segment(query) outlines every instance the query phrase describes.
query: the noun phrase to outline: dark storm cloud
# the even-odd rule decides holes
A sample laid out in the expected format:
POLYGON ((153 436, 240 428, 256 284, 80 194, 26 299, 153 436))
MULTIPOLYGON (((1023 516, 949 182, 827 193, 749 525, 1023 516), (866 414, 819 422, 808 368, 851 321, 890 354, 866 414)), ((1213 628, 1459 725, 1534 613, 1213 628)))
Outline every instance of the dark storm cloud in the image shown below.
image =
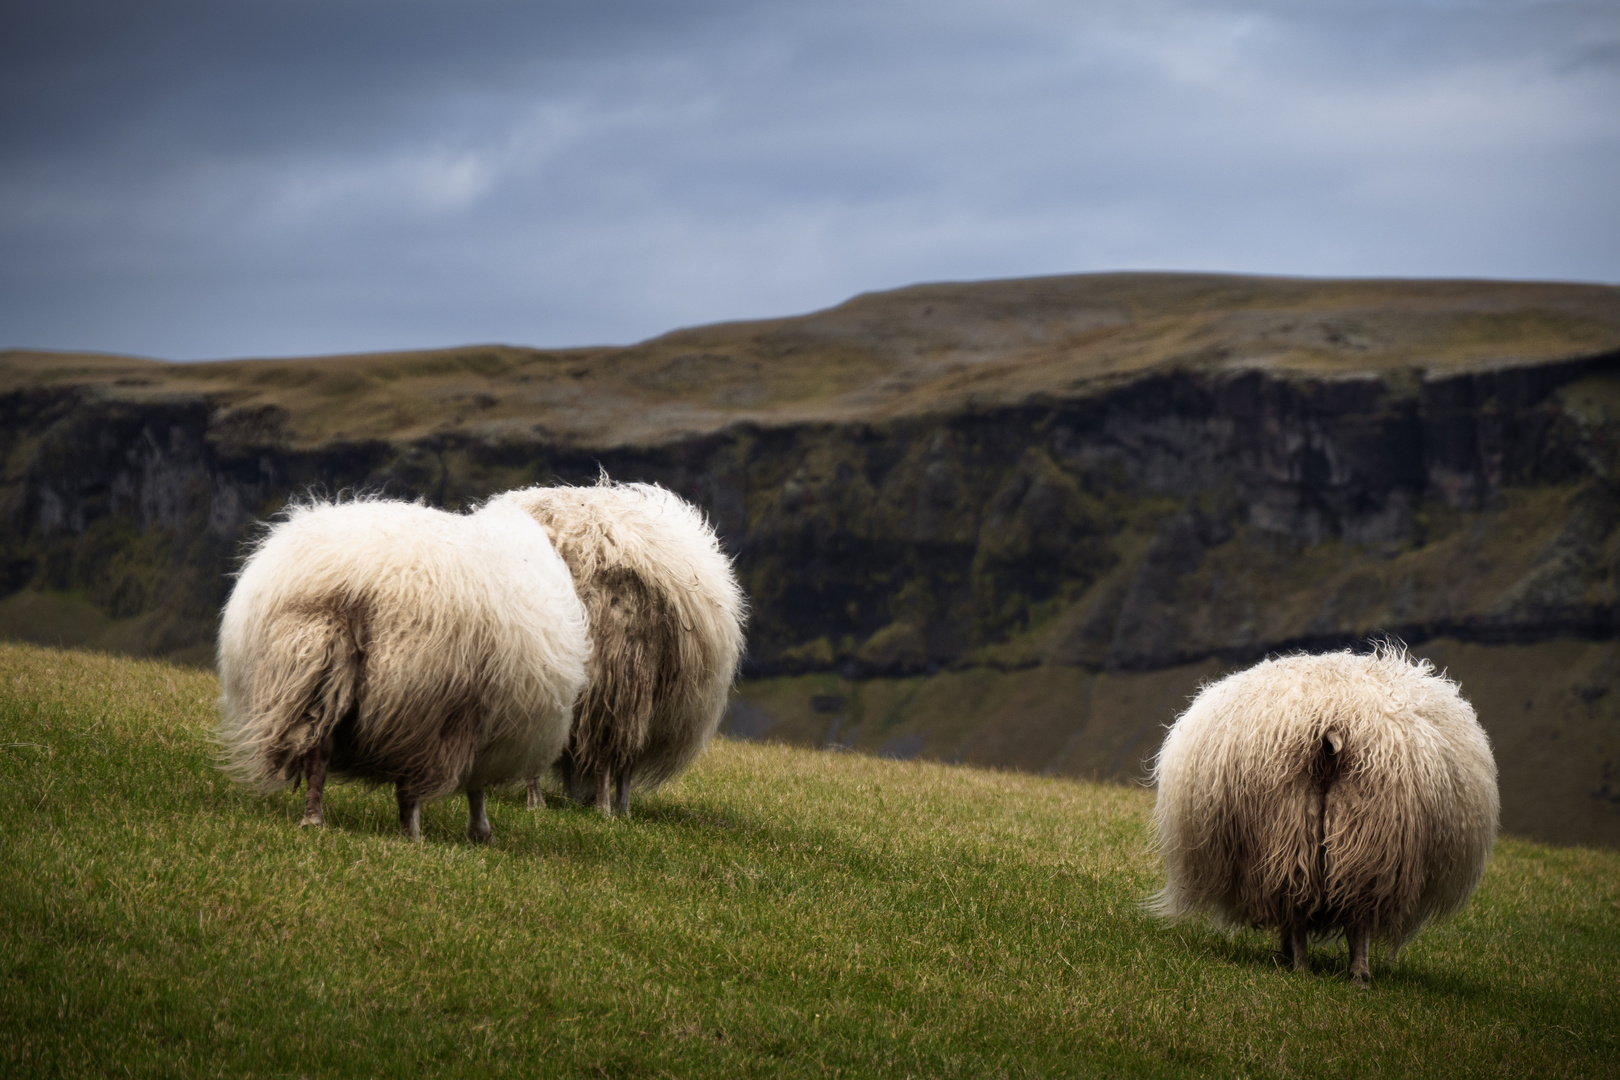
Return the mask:
POLYGON ((90 150, 144 136, 159 145, 228 150, 289 144, 310 147, 384 142, 433 119, 438 103, 461 96, 503 95, 567 80, 571 71, 598 62, 604 53, 628 54, 652 46, 664 48, 739 4, 630 2, 530 3, 424 0, 318 0, 121 3, 71 1, 33 6, 8 16, 0 43, 0 115, 9 145, 23 152, 90 150))
POLYGON ((632 339, 685 323, 807 310, 864 290, 921 281, 1143 266, 1312 273, 1620 278, 1620 230, 1613 192, 1620 180, 1620 16, 1612 4, 1468 3, 818 3, 216 3, 54 4, 0 17, 0 345, 104 348, 185 357, 361 349, 498 339, 541 344, 632 339))

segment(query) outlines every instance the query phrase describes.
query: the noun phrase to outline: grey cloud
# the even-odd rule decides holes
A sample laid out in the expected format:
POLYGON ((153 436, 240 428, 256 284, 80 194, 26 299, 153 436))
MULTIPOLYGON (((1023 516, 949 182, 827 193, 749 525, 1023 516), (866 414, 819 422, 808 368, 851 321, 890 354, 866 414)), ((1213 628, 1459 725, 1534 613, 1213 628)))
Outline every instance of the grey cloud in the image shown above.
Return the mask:
POLYGON ((498 339, 548 345, 637 338, 683 323, 807 310, 859 291, 922 280, 1146 267, 1284 272, 1620 278, 1620 231, 1611 196, 1620 162, 1616 69, 1587 59, 1620 25, 1609 6, 1511 3, 917 3, 295 3, 47 4, 48 24, 0 26, 0 214, 0 344, 102 348, 189 357, 394 347, 498 339))
POLYGON ((252 146, 262 140, 317 144, 332 137, 348 140, 418 122, 446 97, 499 94, 522 82, 565 81, 573 70, 593 64, 601 55, 664 47, 739 5, 717 3, 665 4, 650 0, 615 0, 525 3, 508 0, 250 0, 170 0, 153 3, 65 2, 15 6, 0 27, 0 114, 8 139, 58 146, 96 142, 146 120, 142 133, 173 141, 252 146))

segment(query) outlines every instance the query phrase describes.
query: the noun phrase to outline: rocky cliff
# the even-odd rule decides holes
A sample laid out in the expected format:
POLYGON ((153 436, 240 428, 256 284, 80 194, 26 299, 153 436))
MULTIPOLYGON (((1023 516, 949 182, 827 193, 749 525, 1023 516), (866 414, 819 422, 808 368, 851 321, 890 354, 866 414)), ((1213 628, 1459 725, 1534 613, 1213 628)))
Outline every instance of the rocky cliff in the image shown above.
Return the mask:
MULTIPOLYGON (((1436 650, 1585 649, 1554 681, 1540 655, 1508 690, 1580 744, 1582 826, 1554 837, 1620 842, 1617 616, 1620 603, 1620 288, 1499 283, 1313 282, 1175 275, 1118 275, 901 289, 799 319, 698 328, 627 348, 550 352, 494 347, 383 356, 173 366, 124 358, 8 353, 0 364, 4 462, 0 630, 204 661, 233 558, 255 523, 304 491, 379 491, 455 507, 518 484, 615 478, 659 481, 707 507, 733 553, 753 604, 748 677, 732 731, 1089 775, 1131 775, 1196 678, 1279 649, 1350 644, 1384 633, 1436 650)), ((1498 741, 1541 721, 1515 714, 1498 741)))

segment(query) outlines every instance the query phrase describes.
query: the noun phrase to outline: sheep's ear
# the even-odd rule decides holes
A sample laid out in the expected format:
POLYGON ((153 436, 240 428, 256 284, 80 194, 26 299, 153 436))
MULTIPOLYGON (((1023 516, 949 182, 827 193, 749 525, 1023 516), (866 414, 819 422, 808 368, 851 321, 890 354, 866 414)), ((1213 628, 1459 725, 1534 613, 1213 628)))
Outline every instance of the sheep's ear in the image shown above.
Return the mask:
POLYGON ((1324 747, 1329 755, 1337 755, 1343 747, 1343 738, 1341 734, 1336 731, 1329 730, 1324 737, 1324 747))

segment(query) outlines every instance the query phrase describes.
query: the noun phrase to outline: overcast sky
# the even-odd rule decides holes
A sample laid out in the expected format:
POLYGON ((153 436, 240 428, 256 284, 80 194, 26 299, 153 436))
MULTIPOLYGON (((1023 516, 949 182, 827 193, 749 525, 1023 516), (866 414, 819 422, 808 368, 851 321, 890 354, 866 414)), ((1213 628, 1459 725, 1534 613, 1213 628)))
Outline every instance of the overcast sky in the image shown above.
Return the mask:
POLYGON ((0 346, 107 350, 176 359, 321 353, 498 341, 543 346, 632 342, 684 324, 812 311, 864 291, 914 283, 1118 269, 1217 270, 1319 275, 1479 276, 1620 282, 1620 4, 1509 0, 1069 0, 792 0, 195 0, 30 0, 0 12, 0 346))

